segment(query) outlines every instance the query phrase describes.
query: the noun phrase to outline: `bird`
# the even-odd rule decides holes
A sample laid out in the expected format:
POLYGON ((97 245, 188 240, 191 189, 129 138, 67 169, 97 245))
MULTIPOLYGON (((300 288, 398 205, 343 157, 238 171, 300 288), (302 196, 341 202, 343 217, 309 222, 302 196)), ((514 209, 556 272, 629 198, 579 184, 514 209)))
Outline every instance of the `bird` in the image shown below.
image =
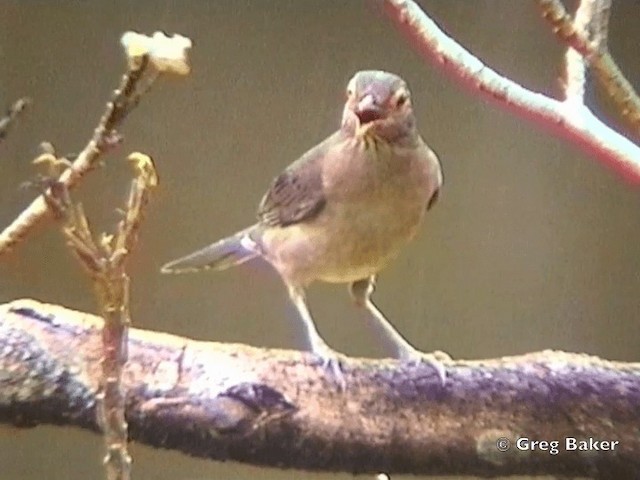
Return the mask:
POLYGON ((444 367, 438 359, 420 351, 404 338, 372 301, 377 276, 415 236, 425 215, 437 203, 443 183, 443 175, 439 158, 418 133, 411 94, 406 82, 396 74, 379 70, 363 70, 354 74, 346 87, 346 99, 339 129, 305 153, 274 178, 259 204, 256 223, 230 236, 168 263, 161 268, 162 273, 179 273, 206 270, 224 270, 260 256, 273 266, 285 283, 290 300, 299 313, 311 351, 339 375, 341 354, 328 345, 319 332, 307 304, 306 291, 316 281, 347 284, 350 295, 357 306, 363 307, 380 326, 394 347, 394 357, 403 360, 426 360, 433 364, 443 381, 445 377, 444 367))

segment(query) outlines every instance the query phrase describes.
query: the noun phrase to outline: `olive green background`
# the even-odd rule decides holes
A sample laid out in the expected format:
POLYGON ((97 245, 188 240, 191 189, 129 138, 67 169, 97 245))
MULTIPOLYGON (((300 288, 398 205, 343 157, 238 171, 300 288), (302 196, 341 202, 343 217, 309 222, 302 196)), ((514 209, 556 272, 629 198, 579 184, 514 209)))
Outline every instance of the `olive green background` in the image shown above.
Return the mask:
MULTIPOLYGON (((106 167, 93 173, 73 195, 83 201, 98 230, 110 229, 119 218, 114 209, 125 200, 130 174, 123 158, 136 149, 154 155, 161 181, 142 230, 140 246, 131 260, 133 322, 136 326, 204 339, 293 348, 301 344, 301 333, 281 282, 269 266, 258 262, 221 273, 166 277, 158 273, 161 264, 252 223, 255 208, 273 175, 338 127, 346 82, 355 71, 374 67, 402 74, 412 88, 420 130, 443 161, 446 185, 418 238, 380 278, 376 301, 404 334, 421 349, 443 349, 455 357, 478 358, 524 353, 548 348, 589 353, 619 360, 640 361, 640 224, 640 192, 583 151, 465 91, 421 59, 368 1, 200 1, 150 2, 0 2, 0 106, 26 94, 35 104, 0 146, 0 227, 9 223, 35 194, 18 186, 33 176, 31 161, 41 140, 52 141, 60 152, 76 152, 86 143, 124 69, 119 37, 124 30, 177 32, 193 38, 193 74, 186 79, 162 79, 125 124, 126 144, 106 158, 106 167)), ((558 97, 564 50, 529 0, 425 1, 420 2, 440 25, 493 68, 532 89, 558 97)), ((29 297, 87 311, 96 309, 88 281, 64 245, 58 230, 50 222, 0 260, 0 302, 29 297)), ((44 427, 26 431, 0 428, 0 479, 101 479, 102 438, 70 429, 44 427)), ((351 478, 347 475, 310 474, 209 462, 132 445, 135 479, 351 478)), ((377 356, 385 354, 341 285, 319 285, 310 292, 311 307, 329 344, 352 355, 377 356)), ((628 78, 638 86, 639 0, 614 2, 609 46, 628 78)))

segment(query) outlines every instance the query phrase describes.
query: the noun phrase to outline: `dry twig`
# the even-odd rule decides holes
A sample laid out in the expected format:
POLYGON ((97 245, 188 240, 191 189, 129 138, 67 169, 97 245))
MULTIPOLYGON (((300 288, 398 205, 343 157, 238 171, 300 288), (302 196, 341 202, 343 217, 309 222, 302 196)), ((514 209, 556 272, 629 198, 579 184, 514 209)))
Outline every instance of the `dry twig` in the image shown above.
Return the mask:
MULTIPOLYGON (((102 234, 98 241, 94 241, 89 222, 80 204, 73 204, 66 184, 56 180, 51 180, 44 194, 44 198, 56 217, 64 220, 62 231, 71 250, 91 277, 104 323, 102 327, 102 349, 100 390, 97 396, 98 406, 98 421, 104 433, 107 453, 104 461, 108 480, 129 480, 131 460, 127 450, 127 425, 125 417, 125 401, 126 393, 122 383, 122 374, 127 361, 128 331, 130 323, 129 296, 129 278, 125 270, 125 261, 134 248, 144 208, 148 201, 150 192, 157 184, 157 177, 150 157, 136 153, 129 156, 135 173, 124 218, 119 223, 115 236, 102 234)), ((49 171, 54 173, 60 164, 52 153, 45 153, 40 158, 40 164, 49 161, 49 171)))
MULTIPOLYGON (((76 185, 83 176, 97 165, 102 153, 121 142, 122 138, 117 130, 129 114, 139 103, 143 94, 147 92, 161 73, 184 75, 190 73, 186 52, 191 46, 190 39, 177 35, 170 37, 158 32, 151 37, 127 31, 123 36, 121 41, 126 52, 128 63, 128 70, 124 75, 119 86, 114 92, 90 140, 74 161, 70 168, 66 169, 58 180, 69 189, 76 185)), ((47 213, 47 205, 42 195, 37 198, 7 227, 0 234, 0 255, 6 252, 29 232, 47 213)))
MULTIPOLYGON (((122 79, 120 86, 115 91, 91 139, 77 157, 70 168, 66 169, 57 180, 69 189, 76 185, 80 179, 97 165, 102 153, 120 142, 121 138, 116 130, 122 123, 133 107, 132 101, 136 87, 147 67, 148 62, 144 61, 135 67, 128 70, 122 79)), ((0 255, 7 252, 10 248, 26 235, 47 212, 47 206, 43 194, 37 198, 7 227, 0 234, 0 255)))
POLYGON ((129 480, 131 460, 127 450, 128 435, 125 414, 125 392, 122 381, 122 374, 128 358, 128 331, 130 323, 129 300, 129 279, 125 270, 125 261, 135 245, 144 207, 148 202, 150 192, 157 184, 157 176, 151 158, 138 152, 129 156, 135 173, 126 210, 115 235, 102 235, 95 241, 82 206, 71 201, 69 190, 82 176, 96 165, 101 154, 121 141, 117 129, 161 73, 188 74, 189 69, 186 52, 191 46, 190 40, 181 36, 168 37, 160 32, 151 37, 127 31, 121 39, 128 59, 128 69, 87 145, 72 163, 66 158, 58 157, 53 146, 47 142, 41 145, 41 153, 33 162, 46 167, 46 173, 35 182, 43 192, 0 236, 0 255, 18 241, 48 211, 63 222, 62 230, 70 249, 91 276, 103 320, 99 391, 96 397, 98 408, 98 422, 104 434, 107 453, 104 460, 108 480, 129 480))
POLYGON ((5 138, 10 128, 15 122, 20 115, 25 111, 32 101, 28 97, 23 97, 16 101, 8 110, 5 116, 0 118, 0 142, 5 138))

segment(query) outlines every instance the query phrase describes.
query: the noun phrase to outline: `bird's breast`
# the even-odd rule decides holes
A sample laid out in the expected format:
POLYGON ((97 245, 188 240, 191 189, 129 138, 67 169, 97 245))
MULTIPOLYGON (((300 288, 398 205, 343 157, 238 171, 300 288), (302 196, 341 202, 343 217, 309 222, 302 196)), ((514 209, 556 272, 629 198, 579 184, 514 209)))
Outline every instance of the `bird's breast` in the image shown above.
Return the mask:
POLYGON ((428 163, 418 148, 393 145, 373 135, 364 135, 348 139, 328 154, 323 167, 322 176, 323 187, 328 204, 348 206, 369 202, 374 207, 386 210, 404 209, 414 204, 426 204, 430 194, 430 184, 433 180, 428 163))
POLYGON ((341 283, 355 281, 375 274, 387 265, 416 233, 429 199, 439 184, 439 165, 422 143, 416 148, 395 147, 378 139, 355 138, 339 144, 327 153, 323 163, 322 180, 326 203, 323 209, 313 220, 283 228, 270 229, 264 237, 269 259, 284 277, 295 283, 306 284, 316 280, 341 283))
POLYGON ((340 281, 353 275, 373 274, 385 266, 416 233, 425 211, 433 181, 426 163, 415 148, 407 149, 393 146, 376 138, 355 139, 345 146, 345 150, 338 156, 343 160, 329 163, 323 174, 327 204, 318 222, 328 238, 326 249, 334 260, 324 276, 330 281, 340 281))

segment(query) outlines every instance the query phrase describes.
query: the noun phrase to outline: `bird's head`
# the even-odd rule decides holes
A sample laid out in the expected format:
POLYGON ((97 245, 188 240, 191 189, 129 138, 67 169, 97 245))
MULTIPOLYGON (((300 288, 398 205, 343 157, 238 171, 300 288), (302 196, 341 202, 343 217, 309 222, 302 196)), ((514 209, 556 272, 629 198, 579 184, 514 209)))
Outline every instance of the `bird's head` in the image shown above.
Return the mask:
POLYGON ((348 83, 346 94, 347 98, 343 113, 342 123, 343 127, 351 129, 355 134, 360 136, 370 133, 391 141, 395 139, 415 132, 415 120, 412 109, 410 93, 404 80, 395 74, 374 70, 357 72, 348 83))

